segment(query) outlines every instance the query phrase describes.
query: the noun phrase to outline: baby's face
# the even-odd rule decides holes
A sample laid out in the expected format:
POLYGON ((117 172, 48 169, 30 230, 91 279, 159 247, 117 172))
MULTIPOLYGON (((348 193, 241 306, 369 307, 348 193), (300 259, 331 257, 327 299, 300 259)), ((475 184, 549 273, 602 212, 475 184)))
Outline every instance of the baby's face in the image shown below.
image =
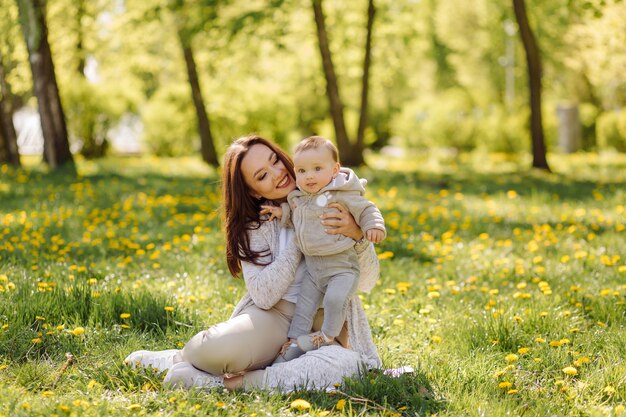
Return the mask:
POLYGON ((316 193, 331 182, 338 172, 340 167, 339 163, 334 161, 330 150, 320 147, 320 148, 301 151, 295 154, 293 158, 296 176, 296 184, 300 189, 309 193, 316 193))

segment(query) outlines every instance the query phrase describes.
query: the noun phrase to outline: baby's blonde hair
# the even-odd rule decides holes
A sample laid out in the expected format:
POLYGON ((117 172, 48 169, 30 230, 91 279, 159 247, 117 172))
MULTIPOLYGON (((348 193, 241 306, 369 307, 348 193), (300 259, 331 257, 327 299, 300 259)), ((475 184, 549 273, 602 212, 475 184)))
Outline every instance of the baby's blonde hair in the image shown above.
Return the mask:
POLYGON ((333 158, 334 162, 339 162, 338 151, 335 145, 329 140, 323 137, 319 136, 310 136, 299 142, 294 151, 294 154, 308 150, 313 149, 317 149, 321 147, 324 147, 330 151, 333 158))

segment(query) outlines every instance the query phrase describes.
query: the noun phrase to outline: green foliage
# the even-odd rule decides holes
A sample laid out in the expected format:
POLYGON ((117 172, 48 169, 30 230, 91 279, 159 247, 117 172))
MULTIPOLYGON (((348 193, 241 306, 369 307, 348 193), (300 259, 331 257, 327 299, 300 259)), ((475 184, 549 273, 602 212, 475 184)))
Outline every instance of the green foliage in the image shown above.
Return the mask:
POLYGON ((598 147, 601 149, 614 149, 621 152, 626 152, 626 108, 620 109, 622 110, 605 112, 599 115, 597 121, 597 135, 598 147))
POLYGON ((196 128, 197 124, 194 109, 190 101, 189 87, 184 85, 167 85, 156 91, 141 109, 141 117, 144 128, 142 140, 146 148, 152 153, 159 156, 174 156, 189 155, 195 153, 199 148, 198 136, 196 128))
POLYGON ((105 88, 101 85, 94 84, 81 77, 77 77, 73 82, 66 85, 62 91, 63 95, 63 104, 68 123, 68 131, 71 137, 80 147, 80 153, 87 158, 100 157, 106 154, 108 147, 108 132, 120 119, 123 113, 132 106, 124 100, 123 92, 113 88, 105 88))
POLYGON ((483 108, 474 105, 468 95, 459 90, 449 90, 445 93, 440 95, 436 102, 425 104, 414 103, 414 105, 405 107, 401 116, 394 121, 394 128, 404 146, 424 148, 454 148, 460 151, 470 151, 477 148, 486 151, 515 153, 529 149, 529 143, 527 127, 529 114, 528 110, 524 108, 508 111, 501 106, 491 106, 483 108))
MULTIPOLYGON (((68 123, 72 132, 101 130, 89 115, 118 113, 117 91, 133 98, 124 111, 139 113, 146 122, 146 148, 167 156, 197 152, 195 114, 186 90, 187 81, 177 31, 182 31, 186 42, 193 42, 204 98, 219 150, 224 148, 231 139, 254 130, 288 145, 301 136, 325 129, 329 122, 324 83, 310 8, 279 0, 268 2, 216 1, 126 1, 123 8, 108 0, 85 2, 82 9, 69 0, 60 0, 48 3, 49 36, 62 95, 68 104, 68 123), (96 96, 102 98, 102 106, 83 95, 75 84, 78 63, 87 56, 97 64, 96 96), (82 108, 69 96, 86 99, 92 112, 82 108)), ((522 121, 528 96, 524 57, 517 33, 507 35, 503 24, 514 19, 510 4, 481 0, 472 4, 458 0, 399 3, 389 0, 379 0, 374 28, 368 136, 367 143, 382 147, 393 137, 419 147, 438 146, 465 149, 485 148, 504 151, 530 148, 526 122, 522 121), (515 102, 510 117, 503 110, 505 98, 505 59, 512 45, 515 102)), ((551 147, 557 136, 552 104, 562 100, 593 104, 600 114, 625 105, 623 37, 626 5, 623 1, 556 0, 551 2, 528 0, 531 23, 535 29, 543 59, 546 136, 551 147)), ((366 2, 325 3, 330 42, 349 125, 359 109, 366 2)), ((9 63, 9 81, 22 104, 29 98, 31 88, 27 61, 14 2, 4 0, 0 22, 4 63, 9 63)), ((595 111, 581 108, 584 127, 584 149, 594 149, 595 111)))
POLYGON ((10 0, 0 0, 0 33, 2 33, 2 37, 0 37, 0 57, 5 73, 6 81, 13 95, 24 98, 31 96, 32 85, 26 49, 22 32, 18 23, 18 10, 15 2, 10 0))

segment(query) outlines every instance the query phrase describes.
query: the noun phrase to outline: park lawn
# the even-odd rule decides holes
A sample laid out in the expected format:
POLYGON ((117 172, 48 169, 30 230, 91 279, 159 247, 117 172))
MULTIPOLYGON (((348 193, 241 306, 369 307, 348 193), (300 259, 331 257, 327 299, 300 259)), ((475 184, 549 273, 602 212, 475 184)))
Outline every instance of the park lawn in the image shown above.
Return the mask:
POLYGON ((617 154, 581 154, 549 157, 556 174, 529 171, 527 158, 493 154, 463 157, 415 155, 397 157, 370 155, 370 166, 357 172, 369 180, 368 196, 379 205, 386 219, 389 236, 377 249, 381 260, 381 279, 371 294, 361 294, 385 367, 412 366, 416 371, 394 379, 375 371, 348 381, 335 392, 251 393, 214 391, 173 391, 162 388, 162 376, 150 371, 133 371, 121 363, 131 350, 181 347, 190 336, 212 324, 225 319, 244 292, 243 280, 228 276, 220 227, 218 173, 193 159, 119 158, 78 162, 79 178, 60 173, 45 174, 38 165, 18 170, 0 165, 0 416, 257 415, 435 415, 444 416, 557 415, 626 416, 626 156, 617 154), (64 369, 67 351, 76 359, 64 369))

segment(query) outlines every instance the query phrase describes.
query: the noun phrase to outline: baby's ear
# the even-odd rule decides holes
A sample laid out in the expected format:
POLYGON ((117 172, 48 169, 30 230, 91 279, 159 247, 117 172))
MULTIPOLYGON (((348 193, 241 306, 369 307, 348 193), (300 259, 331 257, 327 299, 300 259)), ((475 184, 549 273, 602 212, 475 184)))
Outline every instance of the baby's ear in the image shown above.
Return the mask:
POLYGON ((336 162, 334 167, 333 170, 333 178, 334 180, 340 171, 341 166, 340 166, 339 162, 336 162))

